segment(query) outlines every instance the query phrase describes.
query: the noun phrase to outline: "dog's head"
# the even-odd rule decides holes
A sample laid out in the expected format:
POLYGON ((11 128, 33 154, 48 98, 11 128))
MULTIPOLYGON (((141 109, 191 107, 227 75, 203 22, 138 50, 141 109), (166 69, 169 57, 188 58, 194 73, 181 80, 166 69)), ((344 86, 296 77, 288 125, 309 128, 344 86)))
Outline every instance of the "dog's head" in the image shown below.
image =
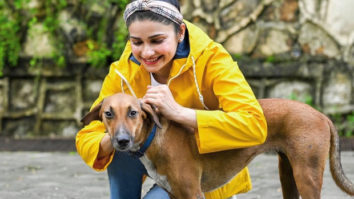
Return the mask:
POLYGON ((88 114, 83 117, 82 121, 85 125, 89 124, 93 120, 99 120, 103 122, 111 138, 111 141, 114 148, 120 151, 137 150, 142 143, 146 140, 148 134, 154 123, 161 128, 161 125, 157 115, 150 105, 143 103, 134 97, 126 94, 119 93, 114 95, 113 95, 106 98, 99 104, 92 109, 88 114))

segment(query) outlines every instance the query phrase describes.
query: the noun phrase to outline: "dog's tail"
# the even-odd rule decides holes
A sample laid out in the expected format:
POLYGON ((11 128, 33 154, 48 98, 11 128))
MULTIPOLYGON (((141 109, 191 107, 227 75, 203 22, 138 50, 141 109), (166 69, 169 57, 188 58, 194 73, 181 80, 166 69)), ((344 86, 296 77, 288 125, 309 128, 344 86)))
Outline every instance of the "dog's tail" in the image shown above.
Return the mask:
POLYGON ((333 178, 335 182, 342 190, 350 195, 354 196, 354 185, 347 177, 344 173, 341 163, 340 148, 339 143, 339 139, 337 131, 332 122, 328 119, 328 123, 330 128, 331 135, 330 154, 330 168, 332 175, 333 178))

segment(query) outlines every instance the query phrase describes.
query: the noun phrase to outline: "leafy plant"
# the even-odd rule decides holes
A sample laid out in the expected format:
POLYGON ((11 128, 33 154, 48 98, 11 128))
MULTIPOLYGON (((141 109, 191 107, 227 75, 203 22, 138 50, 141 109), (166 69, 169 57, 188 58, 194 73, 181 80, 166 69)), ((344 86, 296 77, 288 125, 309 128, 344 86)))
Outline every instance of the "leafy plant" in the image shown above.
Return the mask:
MULTIPOLYGON (((106 0, 102 1, 88 0, 69 1, 65 0, 48 0, 36 1, 37 6, 33 6, 32 0, 9 0, 0 2, 0 76, 2 76, 3 68, 17 65, 21 49, 26 32, 36 24, 41 23, 44 27, 45 31, 49 33, 51 37, 56 38, 55 44, 51 44, 57 49, 52 53, 51 58, 55 63, 56 66, 65 66, 69 59, 75 56, 67 52, 72 52, 73 45, 77 42, 86 41, 88 51, 85 54, 89 63, 94 67, 101 67, 106 65, 108 59, 117 59, 121 54, 125 46, 127 35, 127 31, 124 23, 121 19, 122 12, 129 0, 106 0), (68 42, 61 28, 59 16, 63 10, 70 10, 74 18, 80 21, 83 26, 84 37, 73 43, 68 42), (104 13, 99 16, 89 9, 97 4, 104 5, 104 13)), ((41 62, 42 57, 33 57, 30 62, 30 66, 38 66, 41 62)))
MULTIPOLYGON (((22 19, 21 15, 17 14, 10 15, 10 11, 6 6, 4 1, 0 1, 0 58, 0 76, 2 76, 3 70, 7 63, 13 66, 17 65, 18 60, 21 47, 19 33, 21 26, 21 19, 22 19)), ((14 1, 15 9, 21 8, 21 1, 18 0, 14 1)))

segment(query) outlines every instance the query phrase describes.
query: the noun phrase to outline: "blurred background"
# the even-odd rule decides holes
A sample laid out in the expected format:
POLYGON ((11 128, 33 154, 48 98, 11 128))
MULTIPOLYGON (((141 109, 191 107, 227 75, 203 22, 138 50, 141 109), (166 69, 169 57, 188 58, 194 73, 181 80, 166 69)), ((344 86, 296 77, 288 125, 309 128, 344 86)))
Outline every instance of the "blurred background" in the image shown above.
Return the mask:
MULTIPOLYGON (((75 152, 73 142, 76 132, 82 127, 80 121, 98 95, 103 79, 109 68, 110 63, 118 59, 125 46, 127 31, 121 15, 128 0, 1 0, 0 5, 0 144, 0 149, 15 150, 19 148, 29 150, 38 145, 46 146, 48 150, 59 147, 75 152)), ((190 0, 181 0, 184 18, 199 26, 215 40, 224 45, 238 63, 258 98, 286 98, 304 102, 327 114, 334 122, 343 140, 353 140, 354 128, 354 16, 353 10, 354 0, 190 0)), ((341 145, 349 149, 354 149, 353 143, 341 145)))

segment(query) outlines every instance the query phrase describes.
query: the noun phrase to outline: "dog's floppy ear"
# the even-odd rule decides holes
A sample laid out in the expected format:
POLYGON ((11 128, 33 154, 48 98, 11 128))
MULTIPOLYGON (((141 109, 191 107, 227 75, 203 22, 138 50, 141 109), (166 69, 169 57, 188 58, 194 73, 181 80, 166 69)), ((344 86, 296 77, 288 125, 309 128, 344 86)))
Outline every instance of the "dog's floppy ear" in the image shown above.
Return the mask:
POLYGON ((155 123, 159 128, 162 128, 162 126, 160 122, 156 112, 155 112, 151 106, 151 105, 144 103, 140 101, 140 104, 142 109, 146 114, 150 116, 150 117, 155 123))
POLYGON ((81 122, 85 125, 89 124, 91 121, 96 120, 102 120, 102 119, 99 113, 102 105, 103 101, 97 105, 88 113, 81 119, 81 122))

